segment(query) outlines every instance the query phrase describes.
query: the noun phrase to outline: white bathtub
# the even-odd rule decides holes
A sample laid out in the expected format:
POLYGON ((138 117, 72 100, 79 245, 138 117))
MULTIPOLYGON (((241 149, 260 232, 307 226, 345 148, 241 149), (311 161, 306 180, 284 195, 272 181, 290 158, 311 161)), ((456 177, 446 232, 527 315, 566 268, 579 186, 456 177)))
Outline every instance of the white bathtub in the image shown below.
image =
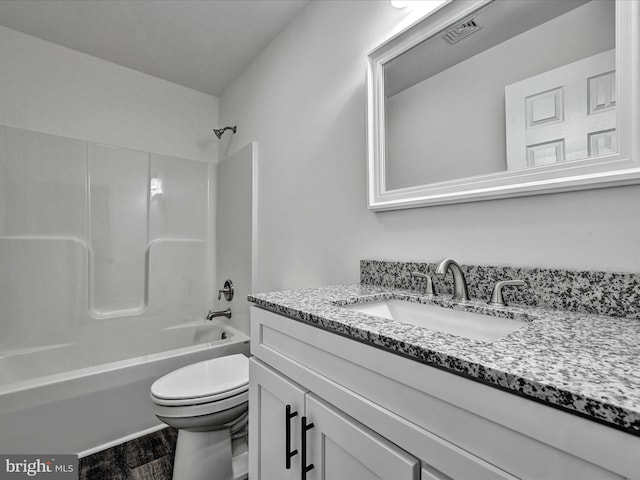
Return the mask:
MULTIPOLYGON (((235 353, 249 354, 249 338, 242 332, 214 322, 200 321, 166 328, 149 342, 158 353, 150 353, 125 360, 110 362, 69 371, 64 370, 78 353, 84 359, 86 352, 80 352, 75 344, 65 344, 42 348, 0 352, 0 379, 6 380, 3 385, 0 381, 0 451, 4 454, 77 454, 82 457, 164 427, 154 415, 149 396, 150 385, 159 377, 186 364, 235 353), (40 366, 46 376, 36 376, 40 366), (10 381, 15 374, 18 378, 30 380, 10 381)), ((99 348, 96 342, 96 356, 99 357, 99 348)))

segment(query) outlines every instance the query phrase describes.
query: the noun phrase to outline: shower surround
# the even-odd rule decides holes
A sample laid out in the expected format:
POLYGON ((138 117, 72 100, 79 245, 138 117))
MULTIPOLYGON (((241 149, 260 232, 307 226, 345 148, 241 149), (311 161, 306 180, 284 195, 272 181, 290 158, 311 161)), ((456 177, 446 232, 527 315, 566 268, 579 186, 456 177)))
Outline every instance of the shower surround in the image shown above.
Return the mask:
POLYGON ((0 126, 0 327, 0 386, 123 359, 145 335, 173 325, 202 320, 207 307, 206 294, 211 281, 212 257, 210 226, 211 164, 138 151, 4 126, 0 126), (62 355, 60 362, 42 362, 37 360, 44 352, 50 358, 51 350, 74 350, 74 356, 62 355))

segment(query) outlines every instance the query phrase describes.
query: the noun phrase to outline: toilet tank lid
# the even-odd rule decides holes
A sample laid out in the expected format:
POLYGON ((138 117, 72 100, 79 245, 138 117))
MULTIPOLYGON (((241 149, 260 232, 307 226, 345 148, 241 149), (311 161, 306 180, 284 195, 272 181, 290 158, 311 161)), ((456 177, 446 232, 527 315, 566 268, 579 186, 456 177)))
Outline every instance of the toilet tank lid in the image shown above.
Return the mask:
POLYGON ((204 397, 236 389, 248 384, 249 370, 248 358, 241 354, 234 354, 192 364, 176 370, 162 377, 153 383, 151 390, 153 396, 164 399, 179 399, 204 397))

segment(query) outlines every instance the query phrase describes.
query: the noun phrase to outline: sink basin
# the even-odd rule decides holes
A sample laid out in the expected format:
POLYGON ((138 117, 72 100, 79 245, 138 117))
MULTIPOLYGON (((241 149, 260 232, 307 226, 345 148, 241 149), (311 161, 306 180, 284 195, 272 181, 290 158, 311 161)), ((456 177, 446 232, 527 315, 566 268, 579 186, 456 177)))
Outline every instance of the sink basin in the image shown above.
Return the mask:
POLYGON ((394 299, 342 306, 345 308, 371 315, 459 336, 482 341, 493 341, 516 330, 524 324, 526 320, 504 318, 472 312, 456 310, 449 308, 394 299))

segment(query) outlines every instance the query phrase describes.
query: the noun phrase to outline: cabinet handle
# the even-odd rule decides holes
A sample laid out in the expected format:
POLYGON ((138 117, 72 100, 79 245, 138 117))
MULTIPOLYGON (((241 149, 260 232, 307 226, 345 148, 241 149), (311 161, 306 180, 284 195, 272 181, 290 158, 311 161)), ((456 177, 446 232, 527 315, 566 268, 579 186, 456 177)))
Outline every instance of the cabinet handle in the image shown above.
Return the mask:
POLYGON ((285 463, 286 469, 291 469, 291 458, 298 454, 298 449, 290 450, 291 446, 291 419, 298 415, 297 411, 291 413, 291 405, 286 405, 285 424, 285 448, 286 458, 285 463))
POLYGON ((301 440, 301 451, 302 449, 301 458, 301 480, 306 480, 306 473, 314 468, 314 465, 312 464, 307 465, 307 439, 306 432, 312 428, 314 428, 314 424, 312 423, 307 424, 307 417, 302 415, 301 440))

